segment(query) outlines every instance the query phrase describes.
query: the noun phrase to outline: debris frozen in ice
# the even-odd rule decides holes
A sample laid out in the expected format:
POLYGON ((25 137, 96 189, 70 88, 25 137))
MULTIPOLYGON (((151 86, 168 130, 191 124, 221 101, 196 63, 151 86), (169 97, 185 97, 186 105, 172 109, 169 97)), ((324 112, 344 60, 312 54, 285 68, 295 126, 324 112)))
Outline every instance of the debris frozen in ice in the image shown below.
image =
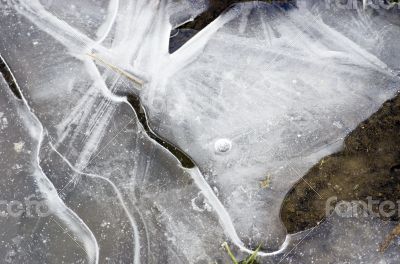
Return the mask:
POLYGON ((14 143, 14 150, 18 153, 22 151, 24 147, 25 143, 26 142, 21 141, 20 142, 14 143))

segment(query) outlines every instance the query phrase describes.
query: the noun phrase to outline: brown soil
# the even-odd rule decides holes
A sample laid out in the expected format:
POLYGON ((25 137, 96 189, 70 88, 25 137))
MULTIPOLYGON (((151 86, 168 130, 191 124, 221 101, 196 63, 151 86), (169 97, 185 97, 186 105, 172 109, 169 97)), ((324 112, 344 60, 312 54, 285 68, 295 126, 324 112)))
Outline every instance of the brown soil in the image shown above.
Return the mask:
MULTIPOLYGON (((308 171, 302 180, 298 181, 285 198, 281 208, 281 218, 289 233, 295 233, 315 226, 325 218, 327 200, 331 197, 337 196, 338 201, 352 201, 356 200, 367 201, 367 197, 380 201, 391 200, 397 205, 395 210, 399 210, 397 202, 400 198, 400 94, 393 99, 388 101, 374 114, 370 118, 363 122, 352 132, 345 139, 343 150, 324 158, 308 171), (321 197, 317 196, 316 191, 321 197)), ((399 212, 397 211, 389 220, 399 220, 399 212)), ((380 215, 381 218, 388 219, 387 217, 380 215)), ((373 208, 375 213, 378 208, 373 208)))

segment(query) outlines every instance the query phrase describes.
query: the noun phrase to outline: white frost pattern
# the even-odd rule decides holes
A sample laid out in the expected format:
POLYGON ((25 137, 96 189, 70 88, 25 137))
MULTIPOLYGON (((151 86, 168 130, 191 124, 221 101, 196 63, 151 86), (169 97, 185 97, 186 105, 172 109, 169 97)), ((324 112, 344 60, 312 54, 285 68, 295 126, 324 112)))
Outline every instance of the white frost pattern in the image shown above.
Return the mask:
POLYGON ((36 169, 32 176, 35 178, 35 181, 40 192, 46 195, 46 201, 49 207, 49 210, 57 216, 68 228, 74 235, 80 239, 87 254, 88 262, 97 264, 99 261, 99 247, 96 239, 92 232, 88 227, 76 213, 67 207, 63 201, 59 196, 56 189, 50 180, 45 175, 40 165, 40 148, 42 144, 44 135, 43 127, 39 120, 29 106, 19 87, 17 87, 22 97, 21 99, 26 109, 20 110, 20 114, 24 117, 22 119, 30 133, 32 138, 37 140, 36 153, 36 169))
MULTIPOLYGON (((380 40, 375 38, 368 43, 361 41, 365 28, 376 33, 380 28, 365 27, 370 18, 357 11, 362 23, 356 19, 349 22, 349 26, 359 26, 361 30, 345 31, 331 21, 325 11, 303 8, 286 12, 274 6, 253 3, 238 5, 219 17, 172 54, 168 50, 174 4, 168 1, 126 0, 112 0, 108 2, 105 19, 96 32, 96 40, 91 38, 47 10, 38 0, 11 0, 16 11, 59 42, 86 73, 86 88, 71 109, 56 126, 57 139, 51 147, 75 173, 104 180, 113 188, 130 222, 134 235, 134 264, 140 263, 141 249, 138 225, 125 203, 118 184, 104 176, 84 172, 94 157, 119 106, 128 103, 127 98, 118 95, 122 79, 109 68, 101 71, 89 55, 93 54, 113 65, 144 80, 145 84, 141 91, 134 90, 141 98, 159 132, 189 154, 199 167, 186 170, 212 207, 227 236, 242 251, 251 253, 242 240, 249 231, 260 230, 271 224, 271 229, 260 234, 279 234, 279 227, 274 223, 281 198, 294 182, 317 160, 334 149, 328 147, 341 139, 362 120, 378 108, 381 103, 392 96, 399 84, 395 65, 384 58, 383 46, 376 45, 380 40), (277 184, 276 195, 261 193, 254 183, 263 179, 266 171, 274 171, 277 184), (218 138, 229 139, 229 144, 217 147, 214 143, 218 138), (217 186, 222 194, 217 196, 210 185, 217 186), (247 220, 248 215, 256 214, 258 221, 247 220), (160 100, 166 111, 162 114, 157 104, 160 100), (77 156, 72 144, 79 144, 80 150, 77 156), (258 223, 267 216, 271 219, 266 223, 258 223), (63 143, 71 148, 62 153, 63 143), (293 165, 297 175, 286 176, 292 172, 293 165), (76 123, 85 124, 76 128, 76 123), (204 175, 203 170, 212 172, 204 175)), ((50 187, 54 208, 60 208, 57 214, 66 216, 64 222, 76 233, 80 233, 91 262, 99 262, 99 250, 95 236, 78 216, 68 209, 54 191, 54 187, 47 179, 41 189, 50 187)), ((260 257, 282 254, 291 241, 291 235, 286 235, 277 251, 260 253, 260 257)), ((43 139, 43 127, 36 138, 43 139)), ((395 32, 399 32, 398 28, 391 28, 395 32)))
MULTIPOLYGON (((157 87, 157 89, 163 89, 160 85, 165 81, 158 81, 158 79, 165 79, 172 75, 194 60, 204 47, 213 34, 227 22, 233 18, 237 10, 233 10, 213 22, 205 29, 187 43, 178 51, 171 55, 168 52, 168 45, 169 33, 171 28, 166 20, 165 7, 162 6, 164 2, 159 2, 160 8, 155 8, 154 4, 146 1, 139 1, 135 4, 143 5, 143 11, 141 8, 135 9, 143 12, 139 15, 144 17, 140 20, 143 29, 151 26, 154 19, 153 15, 149 17, 145 14, 150 14, 155 10, 160 10, 157 12, 164 12, 165 19, 159 21, 159 30, 146 37, 143 32, 138 34, 124 31, 130 28, 136 30, 137 27, 129 27, 124 24, 120 27, 120 31, 117 31, 113 46, 108 52, 104 47, 99 46, 99 42, 91 40, 87 37, 53 15, 45 10, 38 0, 32 1, 19 1, 21 5, 17 5, 17 10, 30 19, 43 30, 50 34, 65 45, 74 54, 85 62, 88 72, 93 72, 95 63, 84 56, 93 49, 103 56, 109 59, 110 54, 115 55, 113 62, 118 55, 124 58, 136 58, 134 66, 138 61, 140 66, 135 66, 147 75, 153 78, 158 75, 159 77, 151 83, 150 87, 157 87), (135 54, 143 48, 139 44, 143 44, 137 39, 145 39, 155 47, 144 51, 138 54, 135 54), (160 69, 167 69, 165 75, 158 74, 160 69), (160 48, 153 45, 160 42, 164 47, 160 48), (122 30, 122 40, 119 40, 118 34, 122 30), (153 58, 154 63, 148 63, 149 58, 153 58), (132 50, 132 54, 126 54, 126 50, 132 50), (165 41, 154 41, 161 37, 165 41), (153 55, 157 50, 161 53, 153 55), (143 24, 143 20, 148 22, 143 24), (162 66, 155 67, 157 64, 162 66), (138 35, 143 38, 137 38, 138 35)), ((233 242, 241 249, 247 252, 253 252, 245 248, 237 235, 230 217, 211 189, 206 189, 205 181, 199 179, 203 177, 199 170, 194 170, 198 173, 191 173, 199 187, 214 206, 218 206, 218 209, 214 208, 220 219, 220 222, 233 242)), ((78 163, 77 168, 83 168, 90 158, 86 157, 84 153, 93 153, 93 147, 96 147, 95 142, 92 143, 88 142, 89 149, 85 149, 81 154, 84 157, 82 161, 78 163)), ((279 251, 272 253, 266 253, 260 252, 260 255, 271 255, 280 253, 287 245, 286 241, 283 246, 279 251)), ((93 87, 108 87, 104 84, 99 79, 95 78, 93 81, 100 84, 93 87)), ((139 18, 128 13, 125 18, 128 21, 139 18)), ((128 0, 128 6, 125 10, 130 10, 135 3, 128 0)), ((153 88, 150 97, 154 97, 154 92, 161 92, 153 88)), ((129 61, 127 61, 120 67, 126 69, 129 61)), ((95 141, 98 141, 99 135, 95 135, 91 138, 95 141)), ((96 128, 96 133, 100 133, 104 129, 100 128, 96 128)), ((109 117, 112 108, 106 108, 109 117)), ((72 119, 80 115, 70 115, 72 119)), ((111 19, 108 23, 113 23, 115 19, 111 19)), ((104 126, 109 122, 102 122, 104 126)), ((86 105, 88 101, 82 100, 86 105)), ((112 26, 108 24, 108 29, 112 26)), ((110 96, 110 101, 114 98, 110 96)), ((67 130, 64 134, 68 134, 67 130)))

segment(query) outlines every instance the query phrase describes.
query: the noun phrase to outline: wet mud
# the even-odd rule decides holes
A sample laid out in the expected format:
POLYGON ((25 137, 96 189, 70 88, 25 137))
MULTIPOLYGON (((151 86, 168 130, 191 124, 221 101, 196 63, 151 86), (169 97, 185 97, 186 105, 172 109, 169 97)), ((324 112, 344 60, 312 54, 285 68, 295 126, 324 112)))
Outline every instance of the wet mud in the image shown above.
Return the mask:
POLYGON ((393 99, 385 102, 381 108, 369 118, 357 126, 345 139, 343 149, 338 152, 323 158, 306 173, 303 178, 296 183, 286 196, 281 207, 281 218, 289 233, 295 233, 315 226, 326 218, 328 211, 340 201, 361 201, 368 204, 368 199, 374 201, 367 213, 372 213, 385 220, 399 221, 399 215, 400 185, 400 94, 393 99), (385 201, 390 201, 395 204, 395 208, 384 208, 379 210, 378 205, 385 201))

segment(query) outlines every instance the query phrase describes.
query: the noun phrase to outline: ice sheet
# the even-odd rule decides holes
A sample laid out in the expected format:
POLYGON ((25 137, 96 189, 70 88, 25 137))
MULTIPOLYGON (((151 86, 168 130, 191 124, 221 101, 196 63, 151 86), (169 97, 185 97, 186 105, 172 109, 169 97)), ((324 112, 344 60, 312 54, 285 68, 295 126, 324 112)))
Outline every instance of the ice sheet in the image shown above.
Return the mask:
MULTIPOLYGON (((169 53, 170 31, 190 19, 206 8, 202 1, 78 1, 74 2, 56 1, 46 5, 36 0, 14 0, 1 7, 0 52, 10 66, 26 100, 24 106, 43 131, 31 137, 41 149, 36 157, 43 171, 39 177, 55 187, 52 191, 40 191, 54 195, 57 207, 65 213, 56 215, 85 250, 86 256, 54 252, 53 257, 69 256, 91 263, 103 262, 144 263, 207 263, 218 260, 227 263, 228 258, 219 245, 226 240, 248 254, 261 243, 263 260, 267 263, 288 252, 296 239, 287 234, 279 219, 279 208, 285 193, 317 160, 339 148, 343 137, 398 90, 398 49, 399 27, 383 12, 377 15, 368 11, 324 9, 325 2, 299 4, 297 8, 283 9, 275 5, 254 3, 236 5, 219 17, 175 52, 169 53), (171 153, 148 135, 126 97, 127 92, 138 95, 147 111, 150 124, 155 133, 168 140, 192 158, 195 168, 183 168, 171 153), (130 82, 127 73, 144 81, 143 86, 130 82), (269 179, 267 188, 261 188, 260 182, 269 179)), ((32 256, 32 261, 53 261, 49 256, 32 256)), ((38 252, 60 250, 55 244, 38 252)), ((65 252, 80 250, 64 247, 65 252)))

